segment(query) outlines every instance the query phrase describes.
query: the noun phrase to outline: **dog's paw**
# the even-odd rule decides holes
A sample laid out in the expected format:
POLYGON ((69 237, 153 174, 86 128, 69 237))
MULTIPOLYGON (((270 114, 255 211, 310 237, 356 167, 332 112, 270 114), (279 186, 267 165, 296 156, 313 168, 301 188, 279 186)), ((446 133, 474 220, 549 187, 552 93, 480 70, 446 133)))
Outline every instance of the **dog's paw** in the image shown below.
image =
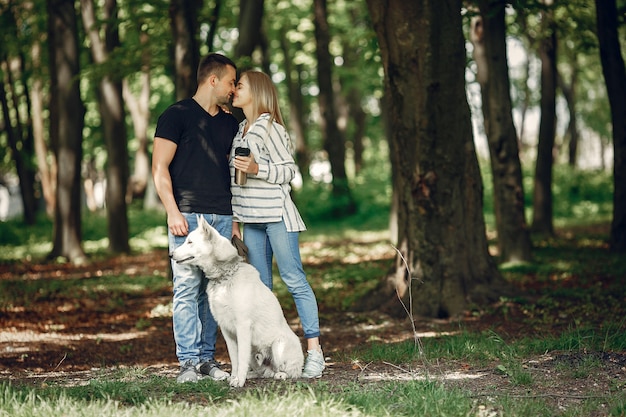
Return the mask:
POLYGON ((243 387, 245 383, 245 379, 240 380, 237 376, 231 376, 229 379, 229 384, 230 386, 235 388, 239 387, 243 387))
POLYGON ((287 373, 283 372, 276 372, 273 377, 274 379, 281 380, 287 379, 287 373))

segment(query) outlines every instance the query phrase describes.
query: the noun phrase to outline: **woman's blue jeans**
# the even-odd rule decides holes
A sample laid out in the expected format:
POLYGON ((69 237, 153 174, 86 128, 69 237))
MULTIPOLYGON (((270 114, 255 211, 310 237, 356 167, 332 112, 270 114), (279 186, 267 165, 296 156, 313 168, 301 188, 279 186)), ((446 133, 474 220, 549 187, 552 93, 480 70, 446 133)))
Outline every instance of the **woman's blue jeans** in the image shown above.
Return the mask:
POLYGON ((244 242, 249 248, 248 256, 250 262, 260 273, 262 282, 271 290, 273 286, 272 267, 272 259, 275 257, 281 278, 293 297, 303 329, 305 339, 312 338, 320 336, 318 309, 316 298, 303 269, 299 248, 299 232, 287 232, 284 221, 269 223, 245 223, 244 228, 244 242))
MULTIPOLYGON (((187 265, 179 265, 175 261, 171 261, 173 276, 173 329, 176 346, 176 354, 180 364, 191 361, 194 365, 214 358, 218 326, 210 310, 206 290, 208 280, 202 271, 196 267, 187 265)), ((201 214, 213 228, 230 240, 232 232, 232 215, 201 214)), ((185 241, 186 236, 175 236, 168 232, 169 249, 170 253, 185 241)), ((183 213, 189 225, 189 231, 196 229, 198 225, 196 213, 183 213)))

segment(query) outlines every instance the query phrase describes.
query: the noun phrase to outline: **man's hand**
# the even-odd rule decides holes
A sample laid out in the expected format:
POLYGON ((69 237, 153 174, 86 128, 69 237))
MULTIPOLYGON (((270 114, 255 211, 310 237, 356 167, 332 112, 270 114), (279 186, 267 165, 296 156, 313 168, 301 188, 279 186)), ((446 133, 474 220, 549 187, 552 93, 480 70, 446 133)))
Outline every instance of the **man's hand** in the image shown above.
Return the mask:
POLYGON ((167 218, 168 229, 173 235, 178 236, 186 236, 189 231, 189 226, 187 221, 185 217, 179 212, 174 213, 168 213, 167 218))

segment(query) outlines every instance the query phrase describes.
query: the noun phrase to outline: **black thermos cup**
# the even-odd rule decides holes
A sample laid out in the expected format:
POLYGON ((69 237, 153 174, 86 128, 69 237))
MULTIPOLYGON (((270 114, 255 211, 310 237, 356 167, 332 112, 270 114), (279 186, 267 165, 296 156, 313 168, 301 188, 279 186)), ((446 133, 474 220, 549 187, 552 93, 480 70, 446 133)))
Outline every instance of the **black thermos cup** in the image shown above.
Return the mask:
MULTIPOLYGON (((244 172, 237 169, 235 171, 235 183, 241 186, 246 184, 247 177, 247 174, 244 172)), ((238 147, 235 150, 235 156, 249 156, 250 154, 250 148, 238 147)))

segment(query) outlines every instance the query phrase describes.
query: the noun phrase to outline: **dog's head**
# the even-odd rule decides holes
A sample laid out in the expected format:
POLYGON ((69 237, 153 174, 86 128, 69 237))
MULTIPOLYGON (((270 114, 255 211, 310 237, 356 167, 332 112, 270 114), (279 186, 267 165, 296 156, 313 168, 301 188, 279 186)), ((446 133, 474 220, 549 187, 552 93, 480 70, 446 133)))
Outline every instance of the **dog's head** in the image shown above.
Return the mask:
POLYGON ((238 252, 228 239, 222 236, 207 222, 203 216, 197 215, 198 227, 189 233, 184 243, 171 253, 171 258, 179 264, 188 264, 197 266, 203 269, 216 263, 221 263, 239 259, 238 252))

